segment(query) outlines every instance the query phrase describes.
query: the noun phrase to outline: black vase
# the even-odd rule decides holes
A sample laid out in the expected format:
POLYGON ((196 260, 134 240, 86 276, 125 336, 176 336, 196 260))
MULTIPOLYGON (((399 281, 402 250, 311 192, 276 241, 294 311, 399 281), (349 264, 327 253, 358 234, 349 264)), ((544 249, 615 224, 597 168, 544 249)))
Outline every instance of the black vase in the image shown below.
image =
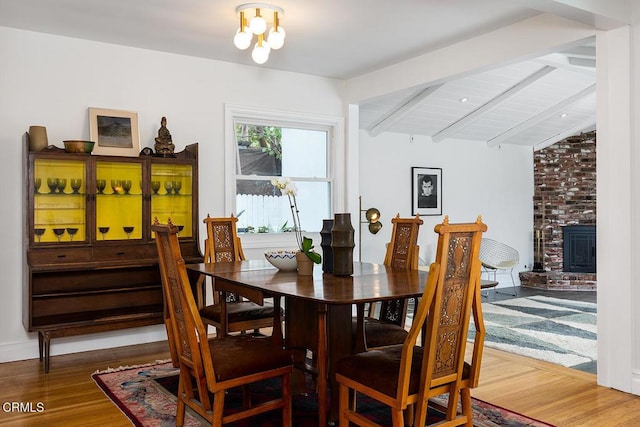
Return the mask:
POLYGON ((333 274, 339 276, 347 276, 353 274, 353 250, 355 246, 354 235, 354 229, 351 223, 350 213, 334 214, 334 223, 331 232, 332 239, 331 244, 333 255, 333 274))
POLYGON ((330 219, 323 219, 323 226, 320 232, 321 238, 321 246, 323 254, 322 268, 323 272, 328 273, 333 273, 333 251, 331 245, 332 238, 331 231, 333 226, 334 220, 330 219))

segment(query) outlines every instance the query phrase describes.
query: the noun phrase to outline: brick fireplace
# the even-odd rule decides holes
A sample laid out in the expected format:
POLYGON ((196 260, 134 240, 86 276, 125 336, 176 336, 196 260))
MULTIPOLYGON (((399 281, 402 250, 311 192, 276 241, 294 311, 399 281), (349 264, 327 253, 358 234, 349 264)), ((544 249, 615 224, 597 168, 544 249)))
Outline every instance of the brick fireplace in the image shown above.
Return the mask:
POLYGON ((578 226, 594 229, 596 224, 596 131, 571 137, 534 153, 534 236, 539 235, 542 243, 541 256, 536 265, 536 271, 520 273, 521 286, 553 290, 596 290, 596 272, 565 271, 563 231, 565 227, 578 226))

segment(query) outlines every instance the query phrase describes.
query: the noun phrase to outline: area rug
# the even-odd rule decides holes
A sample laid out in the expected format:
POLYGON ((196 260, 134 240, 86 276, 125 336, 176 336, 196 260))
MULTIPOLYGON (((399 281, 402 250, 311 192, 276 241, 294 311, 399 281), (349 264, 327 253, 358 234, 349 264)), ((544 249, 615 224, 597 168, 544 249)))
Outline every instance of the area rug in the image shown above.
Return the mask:
MULTIPOLYGON (((482 304, 486 331, 485 346, 533 358, 596 374, 597 348, 597 327, 596 304, 541 296, 532 296, 482 304)), ((474 337, 475 330, 471 324, 470 339, 474 337)))
MULTIPOLYGON (((145 427, 175 426, 176 399, 175 394, 178 382, 178 372, 168 361, 159 361, 151 364, 134 367, 124 367, 93 373, 92 378, 109 399, 118 407, 134 426, 145 427)), ((474 426, 481 427, 512 426, 517 427, 548 427, 552 425, 532 419, 477 399, 473 399, 474 426)), ((309 392, 295 395, 293 401, 294 426, 299 427, 317 427, 317 399, 313 392, 309 392)), ((367 417, 383 425, 390 425, 390 415, 385 407, 370 399, 359 396, 357 406, 365 412, 367 417)), ((264 427, 281 426, 280 412, 273 411, 244 422, 235 423, 231 426, 264 427)), ((277 393, 280 386, 271 381, 256 384, 251 395, 258 401, 277 393)), ((226 397, 226 404, 232 412, 241 406, 242 394, 241 390, 231 390, 226 397)), ((188 410, 184 425, 189 427, 207 425, 198 415, 188 410)), ((441 414, 430 411, 427 423, 432 423, 441 418, 441 414)))

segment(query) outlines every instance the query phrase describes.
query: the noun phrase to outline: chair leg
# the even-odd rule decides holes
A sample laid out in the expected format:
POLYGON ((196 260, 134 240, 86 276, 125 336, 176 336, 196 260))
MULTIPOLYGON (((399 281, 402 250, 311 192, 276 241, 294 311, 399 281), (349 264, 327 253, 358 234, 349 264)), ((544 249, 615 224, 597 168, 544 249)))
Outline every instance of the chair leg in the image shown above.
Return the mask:
POLYGON ((467 421, 466 422, 466 427, 473 427, 472 406, 471 401, 470 388, 462 388, 461 391, 461 400, 462 412, 464 416, 466 416, 467 421))
POLYGON ((292 427, 292 405, 291 382, 291 373, 287 374, 282 376, 282 397, 284 401, 284 405, 282 409, 282 423, 283 427, 292 427))
POLYGON ((351 408, 349 400, 349 388, 343 384, 339 384, 339 427, 349 427, 349 422, 347 417, 347 413, 351 408))

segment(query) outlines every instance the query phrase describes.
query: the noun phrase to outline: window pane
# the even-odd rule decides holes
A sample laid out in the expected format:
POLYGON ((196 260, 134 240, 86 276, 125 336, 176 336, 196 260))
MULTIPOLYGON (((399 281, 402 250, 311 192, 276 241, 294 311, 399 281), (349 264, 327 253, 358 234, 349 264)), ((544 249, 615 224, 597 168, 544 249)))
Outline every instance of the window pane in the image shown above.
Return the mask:
POLYGON ((278 176, 313 178, 327 178, 327 146, 328 132, 323 130, 314 130, 246 124, 236 124, 236 134, 239 159, 237 163, 238 168, 237 175, 278 176))
MULTIPOLYGON (((238 232, 276 232, 291 231, 294 224, 288 197, 280 194, 280 191, 273 187, 270 180, 257 180, 237 179, 236 208, 238 219, 238 232)), ((294 181, 298 189, 296 198, 302 231, 317 232, 322 228, 322 220, 330 217, 330 183, 326 181, 315 182, 301 181, 294 181)))

